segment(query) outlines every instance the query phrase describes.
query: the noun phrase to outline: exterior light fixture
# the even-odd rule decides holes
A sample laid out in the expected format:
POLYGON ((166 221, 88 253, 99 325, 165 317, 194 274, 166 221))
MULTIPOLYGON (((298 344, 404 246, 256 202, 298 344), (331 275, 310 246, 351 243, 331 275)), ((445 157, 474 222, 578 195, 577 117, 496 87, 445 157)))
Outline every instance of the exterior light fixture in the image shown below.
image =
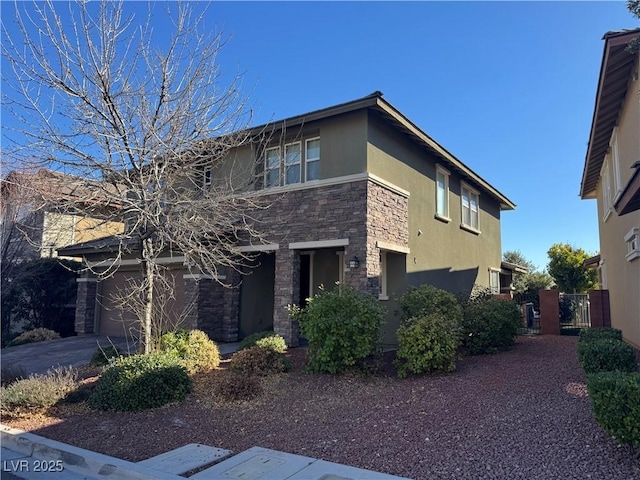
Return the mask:
POLYGON ((359 260, 357 256, 354 256, 353 258, 349 260, 349 268, 352 269, 358 268, 360 264, 359 260))

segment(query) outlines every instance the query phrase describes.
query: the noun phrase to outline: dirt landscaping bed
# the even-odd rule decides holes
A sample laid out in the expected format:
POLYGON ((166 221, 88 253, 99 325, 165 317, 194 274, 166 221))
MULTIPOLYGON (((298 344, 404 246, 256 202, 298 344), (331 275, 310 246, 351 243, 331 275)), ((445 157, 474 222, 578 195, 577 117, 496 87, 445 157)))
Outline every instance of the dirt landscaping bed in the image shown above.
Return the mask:
POLYGON ((211 392, 216 373, 197 378, 194 391, 184 403, 139 413, 107 413, 91 411, 83 404, 53 408, 46 416, 17 420, 3 419, 3 423, 51 438, 134 462, 194 442, 237 451, 260 446, 417 479, 505 478, 514 479, 623 479, 640 478, 640 459, 636 453, 608 438, 594 421, 586 391, 584 377, 576 357, 576 337, 520 337, 511 351, 490 356, 467 357, 459 361, 457 371, 447 376, 425 376, 399 380, 389 368, 380 376, 343 375, 342 376, 303 374, 304 350, 292 350, 293 371, 266 380, 265 393, 255 401, 232 403, 219 402, 211 392))

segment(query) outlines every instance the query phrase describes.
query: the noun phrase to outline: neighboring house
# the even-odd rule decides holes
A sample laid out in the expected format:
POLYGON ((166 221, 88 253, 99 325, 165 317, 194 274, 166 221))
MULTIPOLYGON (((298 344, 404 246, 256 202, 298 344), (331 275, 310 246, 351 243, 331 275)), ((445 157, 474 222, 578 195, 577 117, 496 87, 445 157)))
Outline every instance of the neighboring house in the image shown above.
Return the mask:
MULTIPOLYGON (((514 269, 501 261, 501 213, 516 206, 494 187, 441 146, 377 93, 363 98, 255 128, 254 132, 272 131, 271 143, 242 147, 233 153, 234 162, 251 166, 259 159, 261 164, 256 190, 273 204, 260 212, 260 226, 269 243, 243 246, 244 251, 257 253, 256 267, 243 276, 229 270, 224 279, 238 288, 225 288, 210 278, 187 271, 182 255, 167 256, 166 264, 175 283, 173 309, 186 306, 182 326, 203 329, 216 341, 234 341, 257 331, 274 328, 291 345, 297 345, 299 332, 287 313, 287 305, 301 305, 322 287, 335 288, 336 281, 376 295, 389 308, 384 341, 393 344, 400 316, 394 297, 406 291, 410 285, 431 284, 455 293, 468 292, 476 285, 488 287, 497 293, 511 282, 500 277, 514 269)), ((76 327, 79 332, 124 333, 133 326, 134 316, 118 310, 109 296, 137 277, 138 260, 123 260, 116 275, 98 283, 90 277, 79 283, 76 327)), ((96 268, 108 250, 106 242, 100 247, 94 243, 65 249, 65 254, 81 256, 96 268)), ((204 174, 205 183, 224 177, 223 170, 214 169, 204 174)))
POLYGON ((639 53, 629 53, 627 46, 632 39, 640 37, 640 28, 605 33, 605 43, 592 123, 582 180, 580 194, 583 199, 597 198, 600 244, 600 254, 588 261, 593 264, 597 262, 600 287, 609 291, 611 322, 612 326, 621 329, 625 340, 640 350, 640 106, 639 53))
POLYGON ((38 258, 57 257, 59 248, 121 233, 124 226, 121 222, 106 222, 90 217, 69 213, 67 206, 76 202, 84 202, 88 198, 86 182, 82 182, 82 188, 76 177, 43 169, 32 173, 12 171, 1 181, 0 188, 1 197, 0 214, 2 237, 2 262, 18 262, 38 258))

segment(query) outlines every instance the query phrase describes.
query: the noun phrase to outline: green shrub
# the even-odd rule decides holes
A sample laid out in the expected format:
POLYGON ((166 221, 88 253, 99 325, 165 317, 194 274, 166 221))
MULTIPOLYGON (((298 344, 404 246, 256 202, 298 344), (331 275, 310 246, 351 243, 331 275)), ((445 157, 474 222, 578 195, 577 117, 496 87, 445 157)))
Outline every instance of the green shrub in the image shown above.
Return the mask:
POLYGON ((243 339, 239 346, 239 350, 242 350, 257 346, 271 349, 279 353, 285 353, 287 350, 286 340, 280 335, 272 331, 262 331, 250 335, 243 339))
POLYGON ((230 370, 225 370, 218 372, 214 388, 217 395, 223 399, 229 401, 241 401, 250 400, 262 394, 263 388, 259 377, 250 375, 246 375, 236 371, 230 370))
POLYGON ((32 375, 25 379, 20 380, 0 389, 0 408, 3 414, 14 415, 36 409, 41 409, 53 406, 70 392, 77 388, 77 373, 71 368, 64 368, 60 367, 53 370, 43 375, 32 375))
POLYGON ((145 355, 141 354, 117 358, 107 367, 98 380, 89 400, 90 407, 101 410, 126 411, 137 411, 161 406, 170 402, 183 400, 191 390, 192 385, 186 369, 175 356, 157 353, 145 355))
POLYGON ((254 346, 234 353, 230 361, 230 369, 246 375, 261 375, 261 376, 278 373, 282 373, 288 370, 288 366, 283 355, 271 349, 254 346))
POLYGON ((367 358, 377 352, 380 339, 380 329, 385 316, 385 310, 377 298, 372 295, 358 291, 348 285, 344 285, 329 291, 323 290, 310 299, 306 308, 293 317, 298 320, 302 334, 309 342, 308 351, 309 355, 308 370, 315 372, 338 373, 352 367, 363 367, 367 358))
POLYGON ((186 368, 189 374, 210 370, 218 367, 220 363, 220 354, 216 343, 209 339, 205 332, 198 330, 191 330, 166 333, 160 339, 160 350, 166 353, 177 357, 182 365, 186 368))
POLYGON ((579 341, 581 342, 604 339, 609 339, 622 340, 622 331, 618 329, 610 328, 585 328, 580 330, 579 337, 579 341))
POLYGON ((9 347, 14 346, 45 341, 57 339, 61 338, 59 334, 55 331, 44 328, 37 328, 26 332, 13 339, 8 345, 9 347))
POLYGON ((459 342, 459 325, 458 320, 444 315, 438 312, 415 319, 412 318, 402 323, 397 332, 399 347, 396 356, 395 364, 400 378, 406 377, 409 373, 419 374, 438 370, 448 372, 455 370, 456 353, 459 342))
POLYGON ((590 374, 605 371, 617 371, 633 372, 637 370, 636 359, 634 349, 627 344, 617 339, 601 339, 578 343, 578 358, 586 374, 590 374))
POLYGON ((90 366, 104 366, 108 365, 109 361, 114 358, 120 357, 122 354, 120 349, 115 346, 111 345, 104 348, 100 347, 94 352, 90 361, 90 366))
POLYGON ((421 318, 427 315, 439 313, 447 317, 460 321, 462 318, 462 309, 456 297, 451 293, 437 288, 431 285, 425 284, 418 287, 412 287, 409 291, 398 298, 397 300, 404 314, 404 319, 415 318, 421 318))
POLYGON ((619 372, 602 372, 588 375, 587 387, 596 420, 605 431, 622 443, 631 445, 635 447, 640 447, 640 373, 627 373, 619 372))
POLYGON ((481 297, 467 302, 464 308, 462 327, 462 344, 468 353, 472 355, 491 353, 506 350, 513 345, 521 322, 521 313, 516 304, 512 301, 494 298, 481 297))

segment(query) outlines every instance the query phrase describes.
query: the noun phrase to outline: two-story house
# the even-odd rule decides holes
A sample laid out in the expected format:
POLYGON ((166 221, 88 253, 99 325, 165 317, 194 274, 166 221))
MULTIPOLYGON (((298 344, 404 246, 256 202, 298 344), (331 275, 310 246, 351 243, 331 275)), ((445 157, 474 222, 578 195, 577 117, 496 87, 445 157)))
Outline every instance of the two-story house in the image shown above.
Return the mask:
MULTIPOLYGON (((258 330, 273 329, 296 346, 299 332, 287 313, 287 305, 299 304, 322 288, 336 288, 336 281, 376 295, 389 309, 384 342, 394 343, 400 314, 393 298, 411 286, 428 283, 455 293, 468 292, 477 284, 500 292, 501 275, 510 274, 509 266, 501 261, 501 212, 516 207, 508 198, 435 141, 376 92, 367 97, 254 128, 255 132, 270 131, 270 141, 264 145, 248 145, 233 152, 235 164, 259 165, 256 195, 264 195, 271 207, 257 213, 266 243, 241 247, 258 255, 255 266, 243 276, 229 269, 224 279, 238 288, 224 288, 213 279, 188 272, 179 253, 165 259, 175 282, 174 308, 186 307, 183 326, 205 330, 216 341, 234 341, 258 330)), ((115 334, 127 332, 135 320, 112 307, 108 296, 136 275, 136 261, 123 261, 117 275, 98 283, 88 277, 79 284, 77 331, 115 334)), ((82 255, 89 263, 99 258, 101 252, 89 245, 66 249, 64 254, 82 255)), ((225 176, 224 166, 204 172, 205 183, 225 176)))
POLYGON ((631 53, 627 47, 630 41, 640 37, 640 28, 630 30, 614 31, 604 34, 605 43, 586 158, 583 173, 580 194, 583 199, 597 199, 600 246, 600 253, 597 266, 601 288, 609 291, 611 325, 622 330, 624 339, 640 350, 640 107, 639 52, 631 53))

